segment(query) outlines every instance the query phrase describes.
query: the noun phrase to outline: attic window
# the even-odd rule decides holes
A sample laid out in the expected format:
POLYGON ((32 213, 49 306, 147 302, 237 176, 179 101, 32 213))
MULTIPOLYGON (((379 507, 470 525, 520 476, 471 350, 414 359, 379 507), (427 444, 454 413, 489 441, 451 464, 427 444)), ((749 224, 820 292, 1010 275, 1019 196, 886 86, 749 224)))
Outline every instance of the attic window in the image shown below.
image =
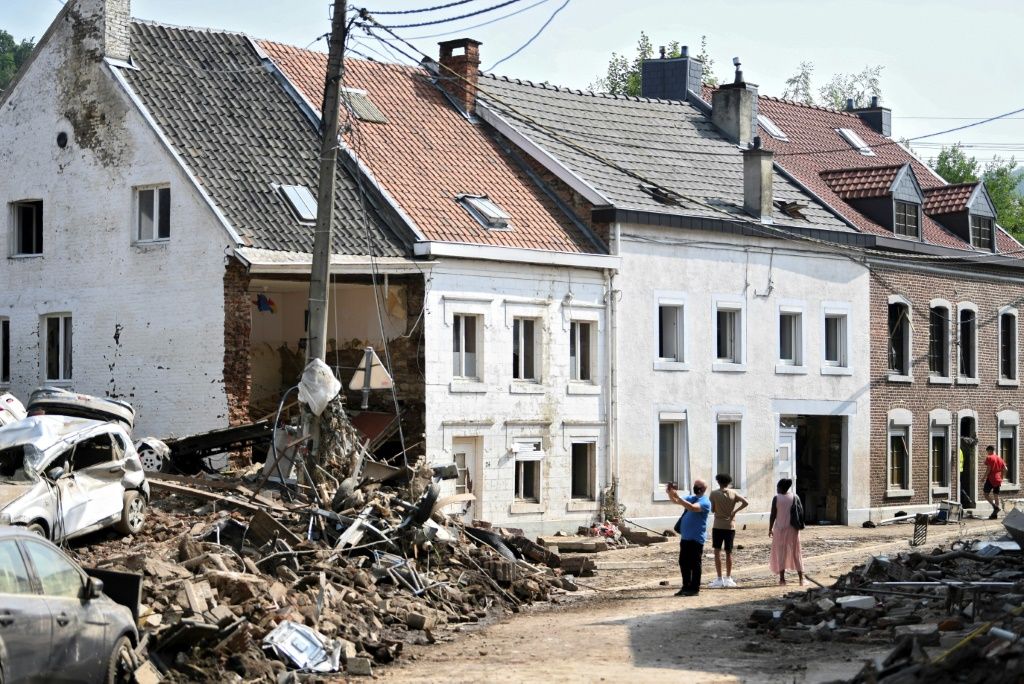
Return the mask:
POLYGON ((863 156, 875 156, 875 152, 871 148, 856 132, 851 129, 845 128, 840 128, 835 131, 840 134, 847 142, 863 156))
POLYGON ((972 214, 970 217, 970 236, 972 246, 976 248, 992 250, 994 246, 994 239, 993 222, 991 218, 976 216, 972 214))
POLYGON ((470 214, 486 228, 496 230, 509 230, 510 215, 486 196, 474 195, 460 195, 455 198, 470 214))
POLYGON ((662 204, 675 205, 680 205, 681 196, 674 192, 665 188, 649 184, 642 183, 639 187, 654 199, 662 204))
POLYGON ((780 140, 787 141, 789 140, 787 135, 769 118, 765 115, 759 114, 757 118, 758 123, 773 137, 780 140))
POLYGON ((347 107, 356 118, 363 121, 382 124, 387 123, 387 119, 383 113, 370 99, 367 91, 358 89, 344 88, 342 94, 344 100, 347 107))
POLYGON ((316 222, 317 214, 317 202, 310 190, 305 186, 291 185, 282 185, 277 187, 287 201, 298 219, 302 223, 312 224, 316 222))

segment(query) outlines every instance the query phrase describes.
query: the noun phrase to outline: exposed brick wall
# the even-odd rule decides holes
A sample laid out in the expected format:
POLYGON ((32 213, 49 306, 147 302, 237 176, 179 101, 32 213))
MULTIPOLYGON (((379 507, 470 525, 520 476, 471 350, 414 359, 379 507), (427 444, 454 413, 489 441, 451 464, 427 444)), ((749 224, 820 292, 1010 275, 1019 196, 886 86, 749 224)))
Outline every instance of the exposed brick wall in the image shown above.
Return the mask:
POLYGON ((930 434, 929 413, 934 409, 946 409, 953 415, 949 437, 952 453, 950 469, 952 498, 958 498, 959 487, 955 457, 960 439, 957 411, 972 410, 976 412, 976 459, 978 466, 977 499, 984 502, 981 491, 984 475, 984 447, 997 442, 997 411, 1008 409, 1024 412, 1024 388, 999 385, 998 311, 1007 304, 1020 308, 1024 299, 1024 291, 1019 283, 999 282, 968 273, 944 274, 873 264, 871 282, 870 342, 871 346, 871 503, 875 506, 898 506, 927 504, 930 484, 930 434), (911 447, 911 497, 887 497, 888 411, 899 408, 906 409, 913 413, 911 447), (912 305, 912 383, 890 381, 888 366, 888 299, 892 294, 904 296, 912 305), (951 304, 950 368, 953 384, 929 384, 929 304, 934 299, 944 299, 951 304), (977 362, 979 385, 959 384, 956 379, 958 367, 957 305, 968 302, 977 306, 977 362))
POLYGON ((250 352, 252 326, 249 287, 249 276, 243 265, 235 259, 229 259, 224 271, 224 386, 228 404, 228 420, 231 425, 243 424, 250 421, 249 407, 252 383, 250 352))

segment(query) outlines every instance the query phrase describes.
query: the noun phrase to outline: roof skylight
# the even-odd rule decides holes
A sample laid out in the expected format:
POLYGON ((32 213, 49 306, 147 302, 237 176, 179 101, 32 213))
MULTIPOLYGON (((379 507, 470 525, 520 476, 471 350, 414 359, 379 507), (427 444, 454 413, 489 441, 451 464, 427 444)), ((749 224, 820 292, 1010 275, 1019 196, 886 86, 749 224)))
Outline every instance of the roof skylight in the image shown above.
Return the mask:
POLYGON ((780 140, 787 141, 789 140, 787 135, 769 118, 763 114, 758 114, 757 119, 758 123, 773 137, 780 140))
POLYGON ((847 142, 863 156, 875 156, 875 152, 871 148, 856 132, 851 129, 845 128, 840 128, 835 131, 840 134, 847 142))
POLYGON ((468 212, 486 228, 497 230, 505 230, 510 229, 509 223, 511 216, 486 196, 476 195, 459 195, 456 199, 468 212))
POLYGON ((317 216, 317 202, 308 187, 295 185, 282 185, 277 188, 287 201, 301 223, 315 223, 317 216))
POLYGON ((346 105, 357 118, 363 121, 375 123, 387 123, 386 117, 383 113, 370 99, 367 91, 359 89, 349 88, 344 88, 342 92, 342 97, 346 105))

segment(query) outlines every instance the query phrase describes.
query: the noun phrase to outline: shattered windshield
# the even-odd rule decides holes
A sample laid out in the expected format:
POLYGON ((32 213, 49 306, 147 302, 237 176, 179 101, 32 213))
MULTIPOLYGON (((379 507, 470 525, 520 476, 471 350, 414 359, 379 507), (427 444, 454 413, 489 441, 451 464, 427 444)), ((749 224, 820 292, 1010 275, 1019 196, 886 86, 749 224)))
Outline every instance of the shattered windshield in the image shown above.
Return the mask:
POLYGON ((13 482, 33 482, 38 478, 35 469, 42 455, 29 445, 21 445, 0 450, 0 481, 13 482), (34 455, 35 459, 30 457, 34 455))

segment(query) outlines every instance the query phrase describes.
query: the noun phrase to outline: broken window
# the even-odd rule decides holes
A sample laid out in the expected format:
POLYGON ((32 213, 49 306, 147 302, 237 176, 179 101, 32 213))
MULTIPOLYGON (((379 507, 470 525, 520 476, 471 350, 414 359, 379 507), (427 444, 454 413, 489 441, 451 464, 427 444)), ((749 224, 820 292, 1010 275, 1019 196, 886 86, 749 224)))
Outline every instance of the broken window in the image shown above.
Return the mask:
POLYGON ((976 216, 972 214, 970 217, 970 238, 972 246, 981 249, 993 250, 994 245, 994 230, 993 221, 991 218, 976 216))
POLYGON ((43 253, 43 201, 23 201, 12 204, 14 227, 14 255, 39 255, 43 253))
POLYGON ((779 320, 779 362, 784 365, 802 366, 802 313, 785 311, 780 313, 779 320))
POLYGON ((1009 483, 1018 484, 1017 433, 1017 426, 1001 424, 999 428, 999 455, 1006 464, 1006 470, 1004 473, 1004 480, 1009 483))
POLYGON ((907 202, 895 201, 895 215, 894 230, 895 234, 910 237, 918 237, 920 230, 920 222, 919 205, 907 202))
POLYGON ((949 451, 948 427, 934 428, 931 433, 931 485, 939 487, 949 487, 948 473, 949 451))
POLYGON ((910 362, 911 358, 910 349, 910 310, 908 305, 904 303, 894 302, 889 304, 888 311, 889 357, 889 372, 898 375, 907 376, 911 374, 910 362))
POLYGON ((742 362, 742 357, 740 348, 741 332, 741 311, 731 306, 727 308, 719 305, 716 312, 716 360, 721 363, 731 363, 738 364, 742 362))
POLYGON ((684 355, 683 322, 683 305, 673 305, 661 304, 658 308, 659 317, 658 358, 663 361, 670 361, 681 362, 685 361, 684 355))
POLYGON ((949 308, 940 306, 930 308, 929 325, 929 372, 931 376, 944 378, 949 377, 949 308))
POLYGON ((477 379, 479 377, 477 366, 477 337, 479 316, 456 314, 453 318, 453 376, 459 378, 477 379))
POLYGON ((142 242, 146 241, 165 240, 170 239, 171 191, 169 186, 164 187, 142 188, 136 190, 137 217, 136 240, 142 242))
POLYGON ((80 442, 74 446, 70 461, 72 471, 77 471, 97 465, 119 460, 121 454, 115 450, 110 434, 102 434, 93 438, 80 442))
POLYGON ((0 383, 10 383, 10 357, 11 353, 10 336, 10 320, 5 318, 0 320, 0 383))
POLYGON ((731 475, 737 483, 740 478, 740 422, 730 420, 724 421, 719 419, 717 430, 716 475, 722 473, 731 475))
POLYGON ((825 314, 825 341, 824 345, 825 353, 825 365, 837 367, 847 367, 847 316, 843 314, 825 314))
POLYGON ((539 380, 539 375, 536 368, 536 320, 527 318, 515 318, 513 322, 513 378, 520 380, 539 380))
POLYGON ((572 443, 571 448, 571 498, 576 499, 595 500, 595 457, 596 445, 592 443, 572 443))
POLYGON ((890 428, 889 437, 889 472, 888 483, 890 489, 909 489, 909 427, 890 428))
POLYGON ((72 317, 68 315, 51 315, 43 318, 44 346, 44 357, 45 381, 67 381, 72 379, 72 317))
POLYGON ((999 364, 999 378, 1005 380, 1017 380, 1017 318, 1015 314, 1008 312, 1000 314, 999 321, 999 337, 1000 341, 999 364))
POLYGON ((593 324, 589 322, 577 321, 572 321, 570 327, 570 379, 580 381, 589 381, 593 380, 592 363, 592 332, 593 324))
POLYGON ((456 479, 455 490, 455 494, 464 494, 470 492, 469 478, 469 474, 467 462, 467 455, 465 451, 457 451, 454 456, 454 460, 458 474, 456 479))
POLYGON ((976 347, 977 331, 976 312, 971 309, 962 309, 959 313, 959 377, 972 379, 977 377, 976 347))
POLYGON ((543 454, 540 441, 520 441, 513 444, 516 459, 515 482, 515 497, 518 501, 540 503, 540 489, 541 465, 543 454))

